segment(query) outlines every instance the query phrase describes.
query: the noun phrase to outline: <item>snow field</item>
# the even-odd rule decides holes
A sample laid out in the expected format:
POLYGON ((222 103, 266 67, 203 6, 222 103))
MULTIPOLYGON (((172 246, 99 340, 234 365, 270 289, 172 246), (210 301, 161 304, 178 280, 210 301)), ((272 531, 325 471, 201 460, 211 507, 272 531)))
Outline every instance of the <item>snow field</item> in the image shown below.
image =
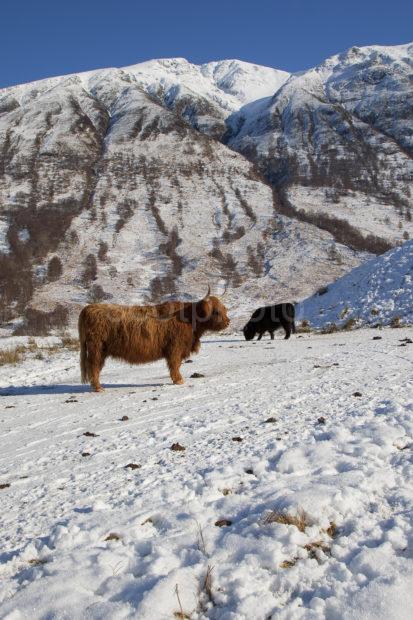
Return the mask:
POLYGON ((413 345, 399 346, 412 330, 374 330, 248 343, 235 336, 207 338, 194 362, 183 366, 185 386, 171 386, 164 363, 135 367, 109 362, 102 373, 106 392, 96 396, 78 383, 77 352, 64 352, 43 360, 28 359, 19 366, 1 368, 0 426, 3 439, 0 473, 2 507, 1 516, 0 617, 10 620, 52 618, 168 619, 176 617, 233 619, 270 618, 410 618, 413 610, 411 587, 412 570, 412 377, 413 345), (304 532, 295 526, 271 521, 278 512, 303 517, 304 532), (172 443, 179 443, 185 450, 171 451, 172 443), (194 371, 204 374, 205 378, 190 379, 194 371), (215 524, 221 519, 231 523, 220 527, 215 524), (210 588, 203 585, 210 570, 210 588))

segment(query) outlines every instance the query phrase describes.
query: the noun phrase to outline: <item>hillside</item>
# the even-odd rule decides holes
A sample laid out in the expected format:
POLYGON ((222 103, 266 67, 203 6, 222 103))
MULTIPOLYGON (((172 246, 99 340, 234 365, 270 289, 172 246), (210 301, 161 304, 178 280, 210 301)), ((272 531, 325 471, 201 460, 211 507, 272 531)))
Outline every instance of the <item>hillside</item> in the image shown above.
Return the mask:
POLYGON ((312 327, 319 328, 334 324, 340 327, 350 322, 356 326, 413 324, 413 240, 401 246, 365 263, 331 284, 323 288, 317 293, 299 304, 299 314, 301 318, 309 321, 312 327))
POLYGON ((363 48, 354 47, 344 53, 333 56, 311 70, 291 76, 275 94, 260 105, 246 106, 232 117, 228 143, 257 163, 261 171, 272 184, 283 188, 284 212, 336 232, 338 238, 362 247, 363 239, 357 239, 354 230, 346 230, 339 222, 344 220, 365 237, 370 234, 392 243, 408 238, 412 234, 413 114, 411 75, 413 56, 413 44, 391 47, 372 46, 363 48))
POLYGON ((407 238, 411 232, 409 193, 412 179, 410 132, 411 111, 407 91, 407 68, 412 46, 393 48, 365 48, 335 57, 314 70, 298 75, 234 60, 194 65, 183 59, 156 60, 120 69, 109 69, 49 79, 0 91, 0 317, 9 330, 40 332, 73 322, 79 307, 88 301, 110 299, 129 304, 172 296, 199 297, 209 281, 217 293, 228 283, 228 303, 241 315, 259 303, 302 298, 355 267, 373 253, 379 253, 407 238), (374 121, 360 120, 368 93, 378 115, 374 121), (391 89, 394 123, 390 122, 384 102, 391 89), (331 166, 333 150, 344 168, 331 166), (328 102, 320 102, 320 91, 328 92, 328 102), (372 68, 385 65, 384 78, 372 68))

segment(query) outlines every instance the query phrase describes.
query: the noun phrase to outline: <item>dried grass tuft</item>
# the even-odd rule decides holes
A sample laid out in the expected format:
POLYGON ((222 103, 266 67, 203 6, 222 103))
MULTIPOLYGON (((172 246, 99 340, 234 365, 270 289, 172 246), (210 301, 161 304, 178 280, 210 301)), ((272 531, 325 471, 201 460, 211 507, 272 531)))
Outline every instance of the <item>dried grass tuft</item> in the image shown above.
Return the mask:
POLYGON ((299 531, 304 532, 306 527, 309 525, 308 517, 303 511, 299 511, 298 515, 292 515, 274 510, 266 515, 263 521, 264 525, 275 523, 283 524, 288 525, 293 525, 299 529, 299 531))
POLYGON ((63 348, 75 351, 79 349, 79 342, 78 338, 74 338, 69 336, 65 336, 61 338, 62 346, 63 348))
POLYGON ((23 361, 24 357, 25 348, 20 346, 10 349, 0 350, 0 366, 10 364, 15 365, 23 361))
POLYGON ((320 540, 319 541, 315 541, 304 545, 304 548, 308 551, 310 559, 318 559, 317 556, 317 551, 321 551, 326 554, 330 554, 330 547, 324 542, 320 540))
POLYGON ((28 564, 29 564, 32 566, 37 566, 46 564, 49 561, 46 559, 38 558, 35 558, 28 560, 28 564))
POLYGON ((330 522, 330 523, 329 527, 325 529, 325 531, 331 538, 335 538, 337 535, 338 531, 337 524, 336 526, 335 522, 330 522))
POLYGON ((179 588, 177 583, 175 587, 175 592, 178 602, 180 609, 179 611, 175 611, 174 613, 174 617, 182 620, 186 619, 190 619, 190 614, 185 613, 183 610, 179 594, 179 588))

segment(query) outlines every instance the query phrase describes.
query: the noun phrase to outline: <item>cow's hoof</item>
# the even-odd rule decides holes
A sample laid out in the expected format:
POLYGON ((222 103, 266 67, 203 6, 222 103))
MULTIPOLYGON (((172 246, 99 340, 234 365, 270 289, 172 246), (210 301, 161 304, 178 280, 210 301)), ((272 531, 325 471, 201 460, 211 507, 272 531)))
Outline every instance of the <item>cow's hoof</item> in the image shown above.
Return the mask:
POLYGON ((172 382, 176 385, 180 385, 184 384, 184 379, 182 378, 175 380, 172 382))
POLYGON ((96 387, 92 387, 92 390, 95 392, 103 392, 105 391, 103 387, 102 386, 98 386, 96 387))

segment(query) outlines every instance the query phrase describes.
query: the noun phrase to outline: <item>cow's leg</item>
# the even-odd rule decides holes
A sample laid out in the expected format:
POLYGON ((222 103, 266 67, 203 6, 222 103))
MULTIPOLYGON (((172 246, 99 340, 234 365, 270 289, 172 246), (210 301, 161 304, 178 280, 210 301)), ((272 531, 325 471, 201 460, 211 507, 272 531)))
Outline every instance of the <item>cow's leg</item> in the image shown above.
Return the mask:
POLYGON ((285 338, 283 339, 289 339, 291 334, 291 324, 289 321, 285 321, 281 323, 285 331, 285 338))
POLYGON ((294 335, 296 332, 296 328, 295 323, 293 320, 291 324, 292 332, 294 335))
POLYGON ((257 340, 261 340, 264 332, 260 332, 257 340))
POLYGON ((100 349, 96 347, 92 347, 88 349, 89 374, 91 386, 94 391, 99 392, 103 391, 103 388, 100 383, 100 373, 105 361, 105 359, 100 349))
POLYGON ((271 340, 274 340, 274 331, 270 331, 270 334, 271 340))
POLYGON ((180 372, 180 366, 182 362, 182 357, 179 351, 172 351, 167 357, 167 362, 171 378, 174 384, 183 384, 184 380, 180 372))

